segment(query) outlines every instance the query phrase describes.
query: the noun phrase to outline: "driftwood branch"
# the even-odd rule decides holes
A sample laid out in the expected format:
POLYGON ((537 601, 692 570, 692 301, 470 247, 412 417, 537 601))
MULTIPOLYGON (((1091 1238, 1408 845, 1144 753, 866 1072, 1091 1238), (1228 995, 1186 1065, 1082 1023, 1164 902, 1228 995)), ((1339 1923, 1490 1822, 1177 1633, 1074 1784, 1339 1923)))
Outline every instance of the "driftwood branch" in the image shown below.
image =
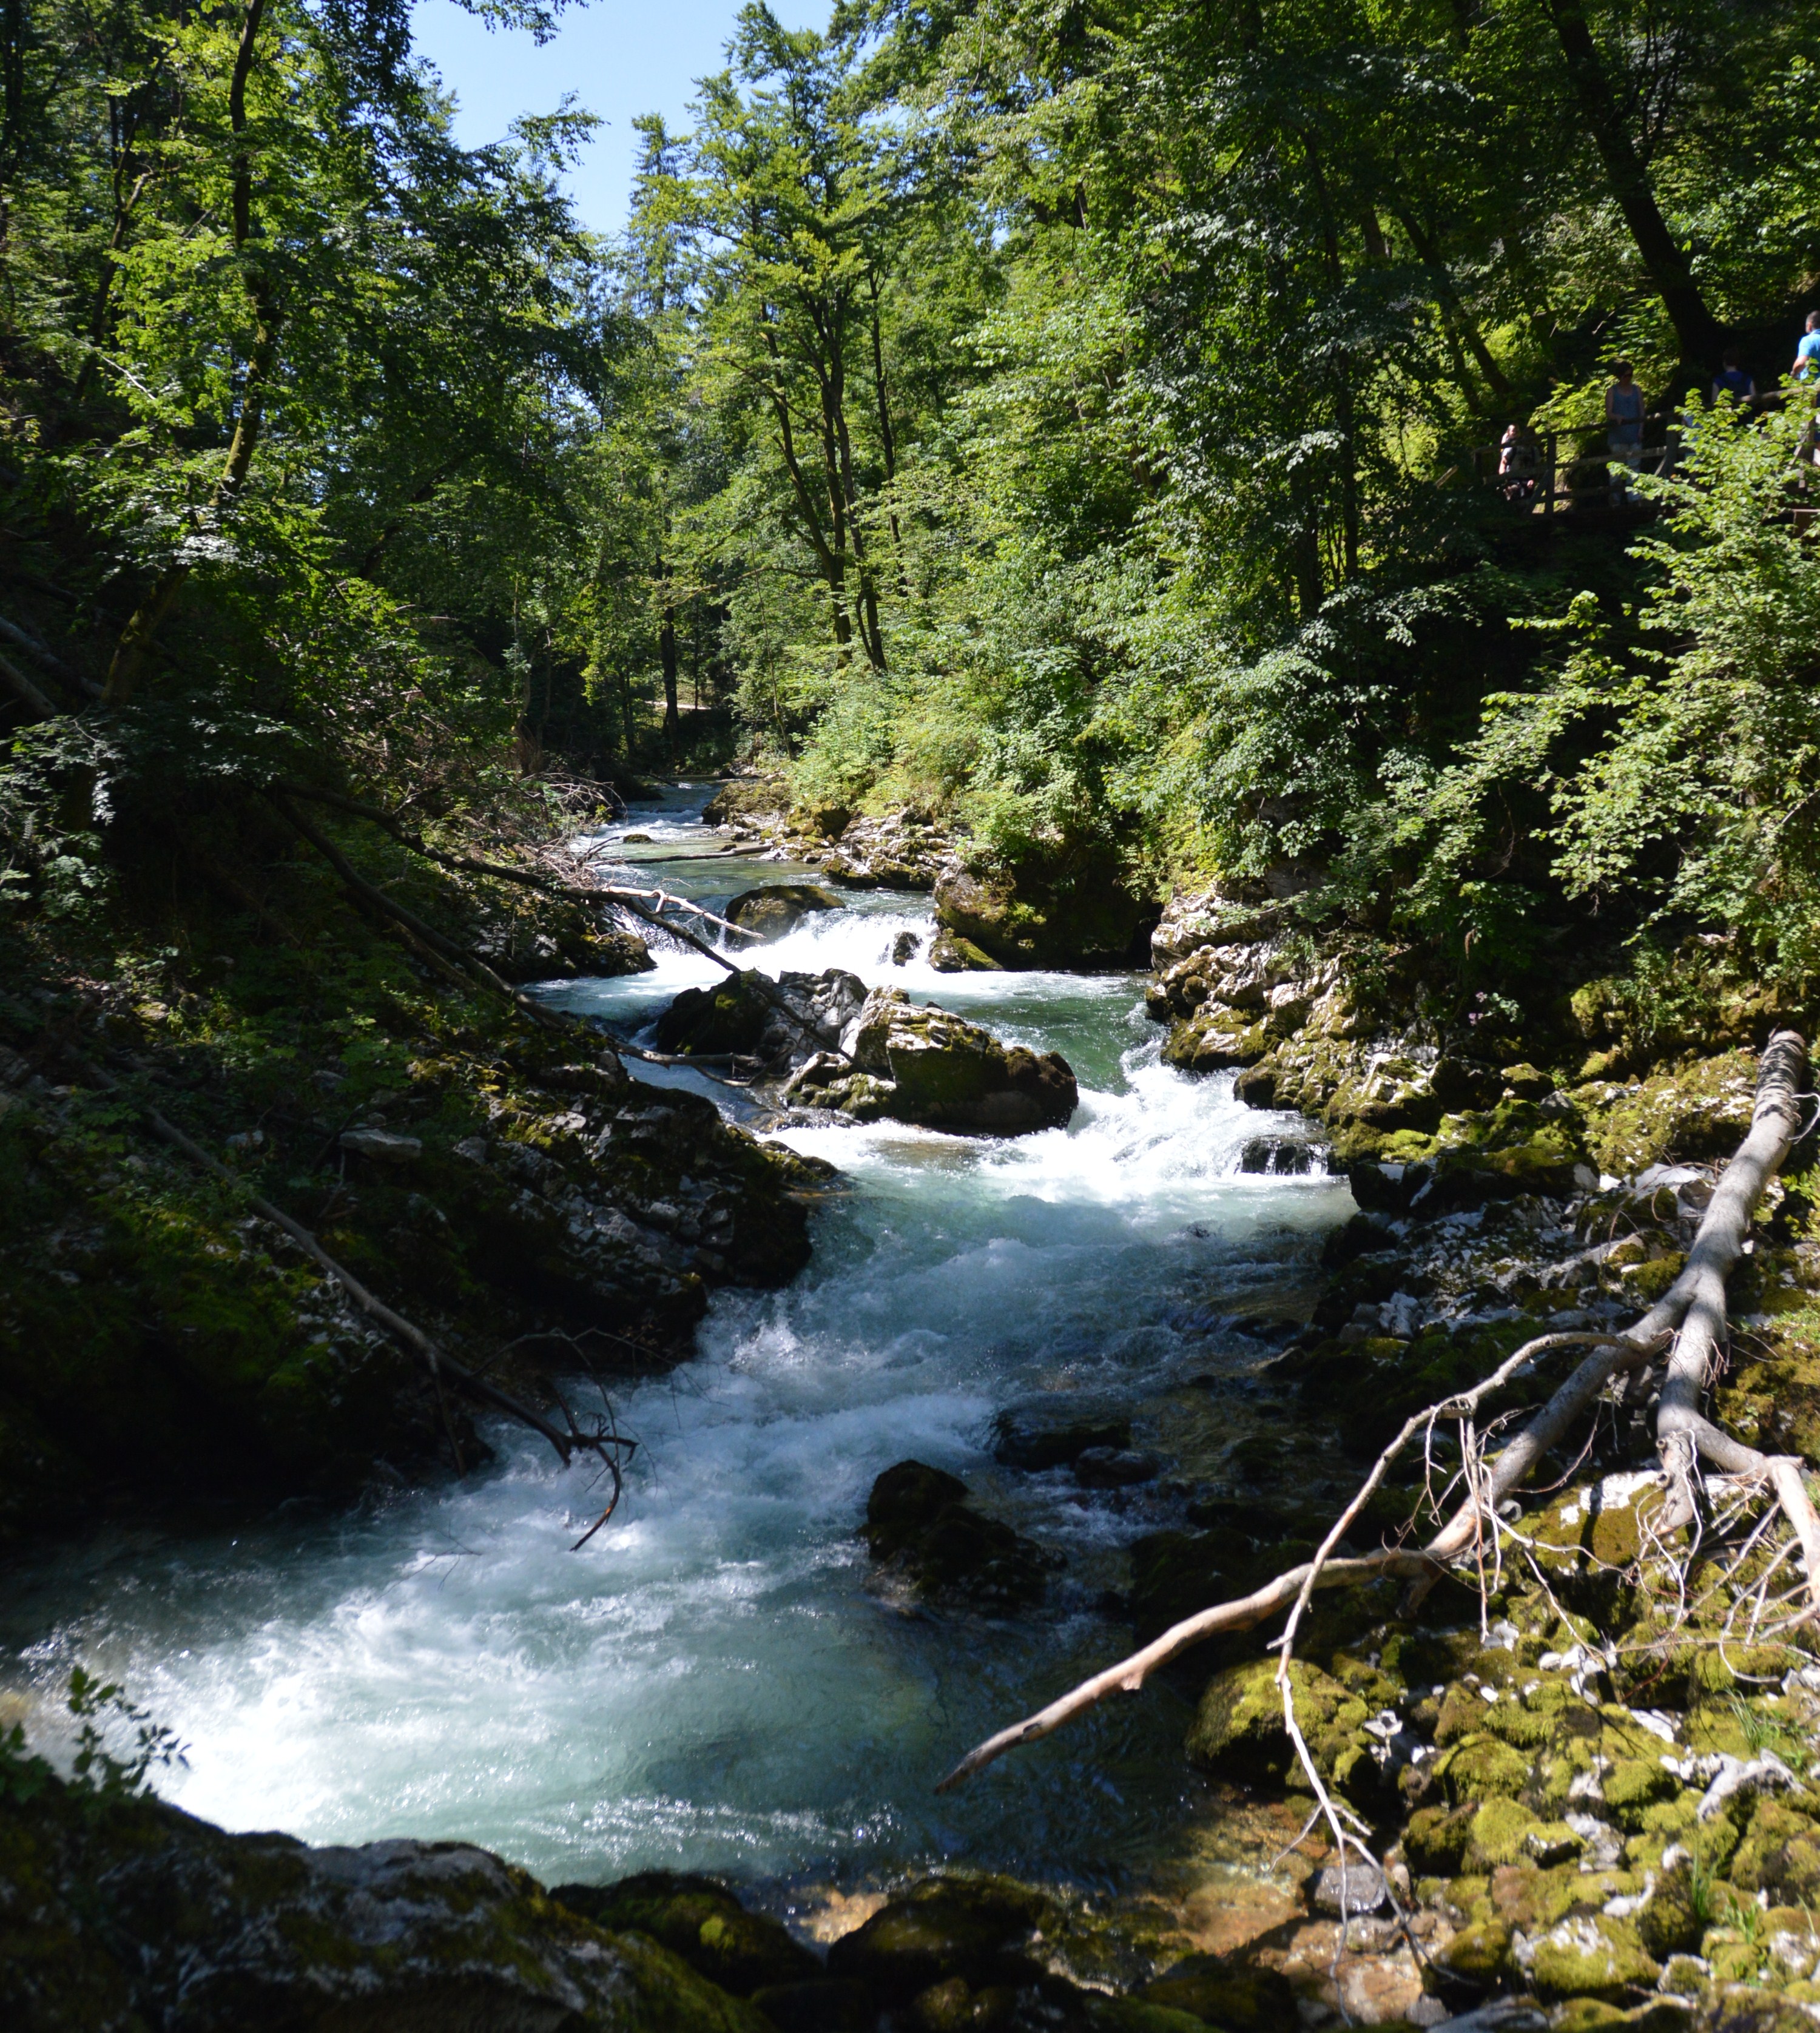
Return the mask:
MULTIPOLYGON (((1669 1370, 1693 1379, 1691 1406, 1686 1384, 1678 1386, 1666 1432, 1679 1443, 1683 1435, 1720 1466, 1760 1476, 1773 1489, 1808 1556, 1810 1595, 1820 1608, 1820 1527, 1796 1459, 1765 1456, 1720 1432, 1697 1410, 1708 1353, 1725 1328, 1725 1278, 1739 1257, 1753 1210, 1799 1129, 1797 1095, 1806 1067, 1806 1045, 1794 1032, 1773 1036, 1762 1056, 1753 1124, 1706 1210, 1683 1271, 1658 1303, 1621 1335, 1548 1335, 1524 1346, 1480 1384, 1442 1401, 1406 1421, 1311 1560, 1282 1572, 1248 1596, 1215 1605, 1180 1622, 1140 1650, 1082 1682, 1043 1709, 975 1747, 938 1785, 938 1792, 953 1788, 1009 1750, 1047 1735, 1114 1693, 1137 1693, 1155 1670, 1214 1634, 1251 1627, 1290 1605, 1289 1640, 1313 1591, 1387 1575, 1412 1579, 1425 1590, 1450 1563, 1479 1544, 1487 1516, 1583 1417, 1616 1373, 1644 1364, 1699 1306, 1702 1310, 1679 1339, 1669 1370), (1335 1549, 1413 1435, 1440 1418, 1467 1417, 1527 1360, 1550 1350, 1578 1344, 1592 1350, 1526 1426, 1470 1485, 1467 1497, 1443 1528, 1421 1548, 1387 1547, 1370 1554, 1335 1558, 1335 1549)), ((1672 1406, 1665 1383, 1658 1418, 1672 1406)))

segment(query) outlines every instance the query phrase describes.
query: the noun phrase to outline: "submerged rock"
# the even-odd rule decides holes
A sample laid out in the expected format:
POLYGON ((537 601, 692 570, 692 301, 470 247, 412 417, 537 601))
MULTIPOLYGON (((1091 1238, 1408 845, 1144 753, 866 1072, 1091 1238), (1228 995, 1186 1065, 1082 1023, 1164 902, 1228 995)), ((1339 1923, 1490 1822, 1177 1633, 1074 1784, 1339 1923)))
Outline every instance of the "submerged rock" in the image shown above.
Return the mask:
POLYGON ((283 1834, 230 1835, 152 1798, 78 1792, 37 1773, 30 1799, 0 1792, 0 2021, 24 2029, 182 2027, 185 2033, 245 2033, 249 2027, 319 2033, 334 2028, 462 2028, 495 2033, 563 2027, 574 2033, 765 2033, 766 2021, 649 1939, 605 1932, 549 1896, 534 1878, 487 1851, 465 1844, 396 1840, 313 1848, 283 1834))
POLYGON ((994 1458, 1002 1464, 1029 1473, 1039 1473, 1076 1462, 1089 1449, 1123 1449, 1129 1444, 1131 1428, 1129 1419, 1098 1423, 1089 1421, 1058 1422, 1045 1419, 1040 1410, 1012 1410, 1000 1413, 994 1422, 994 1458))
POLYGON ((1020 1046, 1004 1045, 986 1029, 934 1006, 914 1003, 898 988, 874 988, 841 1039, 841 1056, 822 1055, 804 1064, 785 1092, 788 1099, 814 1102, 867 1121, 883 1117, 935 1128, 1003 1135, 1066 1125, 1079 1102, 1073 1072, 1058 1054, 1035 1054, 1020 1046))
POLYGON ((841 900, 827 889, 813 884, 784 883, 759 887, 740 893, 728 902, 723 914, 728 921, 768 939, 782 937, 813 915, 841 908, 841 900))
POLYGON ((863 1533, 874 1559, 889 1567, 917 1594, 934 1600, 957 1601, 999 1611, 1022 1608, 1040 1600, 1046 1589, 1047 1572, 1058 1562, 1009 1526, 975 1510, 967 1503, 967 1487, 960 1479, 919 1462, 908 1459, 879 1475, 870 1495, 863 1533))
POLYGON ((795 1985, 822 1978, 819 1960, 773 1919, 747 1911, 730 1890, 714 1879, 657 1870, 600 1887, 575 1884, 556 1887, 551 1896, 602 1930, 646 1934, 721 1988, 743 1997, 765 1986, 795 1985))

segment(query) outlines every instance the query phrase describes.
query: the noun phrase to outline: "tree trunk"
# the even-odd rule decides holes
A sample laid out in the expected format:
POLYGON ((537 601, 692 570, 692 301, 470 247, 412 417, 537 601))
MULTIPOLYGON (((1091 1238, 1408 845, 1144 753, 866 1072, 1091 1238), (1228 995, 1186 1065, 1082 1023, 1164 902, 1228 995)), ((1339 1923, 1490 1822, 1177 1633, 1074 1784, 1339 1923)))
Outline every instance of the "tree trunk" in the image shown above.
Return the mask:
POLYGON ((1548 9, 1582 118, 1599 153, 1610 185, 1646 268, 1675 328, 1685 367, 1708 373, 1717 365, 1723 341, 1722 330, 1706 305, 1683 249, 1678 244, 1662 215, 1650 180, 1623 122, 1584 14, 1582 0, 1548 0, 1548 9))

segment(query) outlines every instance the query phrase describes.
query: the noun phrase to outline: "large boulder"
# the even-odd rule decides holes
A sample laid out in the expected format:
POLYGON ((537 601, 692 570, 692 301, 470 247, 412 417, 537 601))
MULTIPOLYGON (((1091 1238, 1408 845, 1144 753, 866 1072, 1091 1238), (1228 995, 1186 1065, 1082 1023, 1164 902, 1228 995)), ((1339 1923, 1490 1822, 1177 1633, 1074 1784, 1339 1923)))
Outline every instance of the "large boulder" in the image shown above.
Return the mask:
POLYGON ((839 968, 816 974, 785 971, 774 982, 753 969, 732 973, 711 987, 683 990, 658 1019, 654 1034, 659 1050, 677 1055, 703 1058, 740 1056, 759 1060, 768 1073, 779 1077, 800 1066, 818 1051, 834 1048, 866 1004, 866 988, 859 978, 839 968))
POLYGON ((768 2033, 767 2021, 648 1938, 605 1932, 552 1898, 527 1874, 467 1844, 397 1840, 315 1848, 282 1834, 230 1835, 152 1798, 75 1792, 35 1768, 32 1788, 0 1790, 0 2022, 24 2029, 182 2027, 184 2033, 242 2033, 253 2027, 305 2033, 354 2027, 516 2033, 561 2027, 575 2033, 768 2033))
POLYGON ((780 776, 754 775, 732 777, 724 783, 705 805, 702 816, 705 825, 723 827, 742 819, 768 818, 780 819, 792 803, 792 792, 787 781, 780 776))
POLYGON ((1066 1125, 1079 1102, 1073 1072, 1061 1056, 1003 1044, 987 1030, 932 1005, 914 1003, 900 988, 874 989, 841 1038, 841 1055, 822 1054, 803 1065, 785 1091, 786 1098, 843 1110, 863 1121, 884 1118, 951 1130, 1008 1135, 1066 1125))
POLYGON ((841 900, 822 886, 805 883, 778 883, 742 892, 728 902, 723 914, 729 922, 768 939, 781 938, 816 913, 841 909, 841 900))
POLYGON ((967 1501, 967 1487, 960 1479, 920 1462, 907 1459, 878 1476, 870 1494, 863 1533, 872 1556, 916 1595, 1001 1611, 1018 1609, 1041 1600, 1053 1559, 1009 1526, 975 1510, 967 1501))
POLYGON ((961 943, 957 953, 969 946, 1009 969, 1076 969, 1142 965, 1148 956, 1148 935, 1158 917, 1158 908, 1130 885, 1110 855, 1097 854, 1048 866, 1023 865, 1012 870, 983 874, 961 868, 943 876, 934 889, 936 915, 942 928, 961 943))

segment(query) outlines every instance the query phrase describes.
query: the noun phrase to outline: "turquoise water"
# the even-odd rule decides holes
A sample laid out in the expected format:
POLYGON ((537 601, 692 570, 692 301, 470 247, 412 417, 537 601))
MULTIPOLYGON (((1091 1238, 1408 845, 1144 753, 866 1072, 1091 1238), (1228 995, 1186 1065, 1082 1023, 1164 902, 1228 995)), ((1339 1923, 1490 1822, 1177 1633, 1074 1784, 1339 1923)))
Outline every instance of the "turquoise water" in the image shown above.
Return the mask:
MULTIPOLYGON (((970 1743, 1129 1648, 1129 1627, 1099 1612, 1133 1537, 1179 1522, 1185 1492, 1166 1484, 1112 1499, 1078 1492, 1067 1473, 1018 1477, 991 1462, 990 1425, 1000 1408, 1041 1399, 1070 1416, 1137 1403, 1139 1443, 1167 1436, 1170 1398, 1195 1374, 1249 1366, 1258 1352, 1219 1324, 1267 1301, 1350 1204, 1343 1182, 1241 1175, 1239 1149, 1274 1121, 1234 1103, 1226 1080, 1189 1080, 1161 1065, 1137 975, 945 975, 887 961, 896 933, 930 927, 926 897, 860 893, 760 955, 766 967, 847 966, 869 983, 889 978, 1073 1063, 1084 1099, 1069 1129, 1005 1142, 888 1126, 792 1130, 787 1141, 839 1165, 848 1187, 815 1215, 814 1263, 786 1291, 716 1296, 692 1365, 615 1396, 617 1418, 642 1441, 620 1516, 580 1555, 565 1550, 596 1492, 508 1430, 484 1472, 329 1518, 296 1507, 233 1535, 114 1534, 12 1574, 0 1622, 10 1683, 51 1699, 76 1657, 127 1683, 191 1747, 163 1791, 230 1828, 281 1827, 313 1840, 459 1835, 493 1847, 550 1879, 603 1879, 656 1864, 728 1871, 762 1886, 828 1876, 845 1883, 948 1859, 1096 1883, 1119 1878, 1176 1816, 1194 1783, 1179 1757, 1183 1703, 1160 1687, 996 1767, 959 1796, 936 1796, 932 1783, 970 1743), (874 1477, 909 1455, 964 1475, 980 1502, 1065 1557, 1049 1605, 1017 1623, 905 1612, 874 1592, 856 1530, 874 1477)), ((627 821, 655 841, 623 852, 676 889, 711 900, 788 870, 694 859, 713 844, 683 792, 627 821)), ((570 987, 560 995, 632 1032, 712 964, 678 949, 650 975, 570 987)), ((643 1068, 743 1108, 747 1102, 691 1073, 643 1068)))

